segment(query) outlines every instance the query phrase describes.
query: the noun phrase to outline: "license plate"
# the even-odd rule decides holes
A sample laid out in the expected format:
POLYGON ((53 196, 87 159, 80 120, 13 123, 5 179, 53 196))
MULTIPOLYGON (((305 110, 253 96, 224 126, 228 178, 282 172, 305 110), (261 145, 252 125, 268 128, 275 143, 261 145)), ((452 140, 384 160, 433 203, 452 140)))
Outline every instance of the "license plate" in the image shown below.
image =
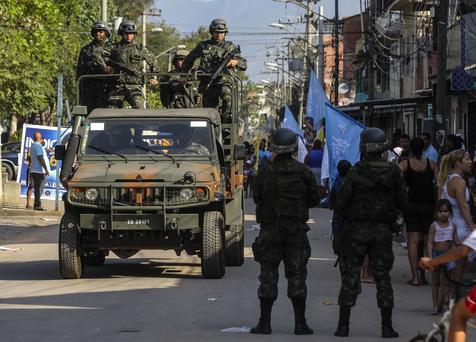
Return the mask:
POLYGON ((154 215, 117 215, 113 217, 113 229, 126 229, 130 228, 139 229, 160 229, 163 225, 163 220, 162 216, 154 215))

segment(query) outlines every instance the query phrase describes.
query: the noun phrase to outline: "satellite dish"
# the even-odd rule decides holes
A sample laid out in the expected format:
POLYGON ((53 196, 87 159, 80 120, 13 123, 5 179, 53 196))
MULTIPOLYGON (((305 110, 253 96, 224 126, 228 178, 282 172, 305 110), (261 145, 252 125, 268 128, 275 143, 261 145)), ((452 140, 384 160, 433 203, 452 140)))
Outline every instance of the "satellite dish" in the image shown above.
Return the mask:
POLYGON ((346 94, 350 90, 348 85, 346 84, 348 83, 342 83, 340 84, 339 85, 338 90, 339 94, 346 94))

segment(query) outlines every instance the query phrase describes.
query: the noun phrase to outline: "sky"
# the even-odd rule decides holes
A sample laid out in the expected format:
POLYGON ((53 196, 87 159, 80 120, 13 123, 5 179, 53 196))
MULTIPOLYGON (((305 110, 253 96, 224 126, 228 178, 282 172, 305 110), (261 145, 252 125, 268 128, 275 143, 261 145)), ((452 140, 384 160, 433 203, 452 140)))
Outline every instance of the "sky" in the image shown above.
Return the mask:
MULTIPOLYGON (((169 25, 176 27, 182 34, 190 33, 202 25, 207 27, 213 18, 222 18, 227 21, 229 29, 227 39, 239 44, 243 55, 248 61, 248 74, 254 82, 263 79, 274 80, 276 74, 261 74, 265 69, 263 65, 265 61, 272 61, 273 57, 267 58, 266 54, 268 50, 272 55, 276 48, 289 42, 282 37, 291 37, 292 35, 282 30, 270 27, 269 24, 279 20, 294 19, 304 14, 304 10, 293 4, 270 0, 155 0, 155 7, 162 10, 162 17, 158 20, 163 20, 169 25)), ((360 13, 359 0, 339 0, 339 18, 360 13)), ((324 16, 330 18, 334 17, 334 0, 320 0, 313 6, 316 10, 320 4, 324 9, 324 16)), ((304 25, 293 25, 292 30, 302 35, 305 30, 304 25)))

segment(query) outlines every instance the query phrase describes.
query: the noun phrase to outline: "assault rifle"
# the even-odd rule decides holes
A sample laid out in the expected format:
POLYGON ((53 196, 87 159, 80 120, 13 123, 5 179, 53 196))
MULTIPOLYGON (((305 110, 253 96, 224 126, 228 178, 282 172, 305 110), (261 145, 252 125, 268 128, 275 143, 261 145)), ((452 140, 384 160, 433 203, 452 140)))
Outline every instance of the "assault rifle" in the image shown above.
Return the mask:
POLYGON ((213 83, 216 80, 223 70, 227 65, 235 56, 241 52, 240 50, 240 46, 238 45, 232 50, 226 53, 224 57, 223 58, 222 62, 211 76, 210 80, 205 89, 205 91, 207 91, 213 83))
POLYGON ((115 69, 119 69, 119 71, 122 71, 133 76, 141 76, 141 73, 134 70, 120 63, 110 60, 108 63, 112 64, 115 69))

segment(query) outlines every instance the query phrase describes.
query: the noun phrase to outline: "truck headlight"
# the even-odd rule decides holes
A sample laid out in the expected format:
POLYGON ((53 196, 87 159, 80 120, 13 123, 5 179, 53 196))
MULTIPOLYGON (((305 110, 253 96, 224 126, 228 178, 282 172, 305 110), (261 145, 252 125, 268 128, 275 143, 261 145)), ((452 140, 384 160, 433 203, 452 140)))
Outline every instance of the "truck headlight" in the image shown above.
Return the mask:
POLYGON ((180 190, 180 197, 184 200, 191 200, 194 196, 194 191, 192 189, 188 188, 185 188, 180 190))
POLYGON ((85 195, 86 199, 90 201, 94 201, 98 198, 99 194, 99 193, 98 189, 94 188, 90 188, 86 190, 85 195))

